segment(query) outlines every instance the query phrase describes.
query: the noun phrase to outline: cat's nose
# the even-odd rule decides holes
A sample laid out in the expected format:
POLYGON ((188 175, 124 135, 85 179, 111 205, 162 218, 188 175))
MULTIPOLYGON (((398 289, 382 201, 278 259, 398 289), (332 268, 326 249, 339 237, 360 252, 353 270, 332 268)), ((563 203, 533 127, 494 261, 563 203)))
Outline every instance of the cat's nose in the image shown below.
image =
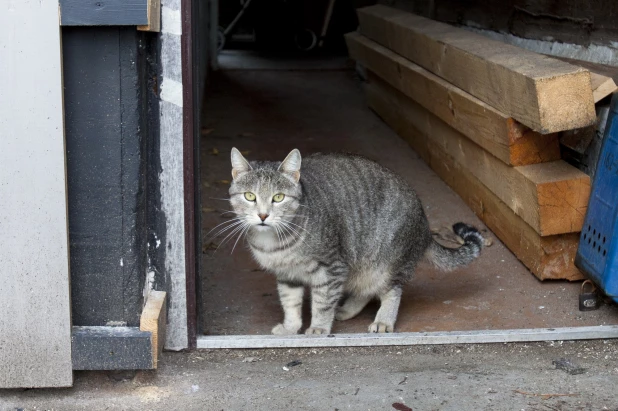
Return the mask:
POLYGON ((265 221, 268 217, 270 215, 266 214, 258 214, 258 215, 261 220, 261 221, 265 221))

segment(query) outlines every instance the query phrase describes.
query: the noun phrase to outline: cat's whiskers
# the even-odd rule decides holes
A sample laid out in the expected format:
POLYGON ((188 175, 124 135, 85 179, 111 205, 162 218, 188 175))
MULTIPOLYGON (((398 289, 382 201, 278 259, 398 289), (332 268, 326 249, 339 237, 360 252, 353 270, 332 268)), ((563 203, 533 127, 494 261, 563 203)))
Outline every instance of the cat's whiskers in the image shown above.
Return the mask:
POLYGON ((291 226, 287 224, 290 223, 284 220, 280 220, 279 222, 281 225, 281 227, 286 229, 290 234, 293 238, 295 238, 300 241, 304 244, 306 245, 306 244, 303 237, 301 233, 300 233, 291 226))
POLYGON ((240 221, 223 229, 218 232, 216 237, 212 237, 215 238, 219 236, 222 235, 227 231, 233 228, 237 228, 243 225, 245 223, 242 221, 240 221))
POLYGON ((287 235, 286 242, 288 242, 288 248, 289 248, 294 244, 293 241, 295 238, 295 237, 292 232, 291 234, 289 231, 284 225, 281 225, 281 227, 282 231, 286 230, 286 234, 289 233, 289 235, 287 235), (292 241, 291 243, 290 241, 290 236, 292 241))
POLYGON ((211 237, 215 238, 223 232, 228 229, 237 225, 244 217, 237 217, 232 219, 223 222, 219 224, 212 228, 209 232, 205 234, 204 238, 208 238, 209 234, 215 230, 219 227, 225 224, 228 224, 228 226, 224 227, 211 237))
POLYGON ((230 254, 231 255, 234 251, 241 237, 243 237, 251 226, 252 225, 244 221, 244 230, 242 230, 238 236, 230 254))
POLYGON ((283 241, 278 228, 277 225, 273 225, 272 227, 274 228, 278 238, 279 243, 283 243, 283 241))
POLYGON ((309 233, 305 228, 288 220, 285 220, 281 219, 281 221, 286 222, 284 223, 290 224, 298 228, 303 230, 308 233, 309 233))
MULTIPOLYGON (((283 225, 281 225, 280 228, 282 231, 282 233, 285 229, 286 237, 288 237, 296 238, 296 236, 291 232, 290 232, 288 228, 283 225)), ((289 240, 286 238, 287 246, 289 248, 291 247, 289 243, 289 240)))
POLYGON ((293 237, 298 238, 296 239, 302 240, 301 233, 300 233, 297 231, 291 226, 284 222, 282 222, 281 225, 283 227, 291 233, 293 237))
MULTIPOLYGON (((293 226, 289 228, 293 228, 295 227, 304 231, 305 233, 309 235, 310 233, 306 228, 297 224, 292 222, 293 221, 286 220, 282 218, 280 218, 280 221, 284 224, 285 224, 293 226)), ((294 231, 296 231, 295 229, 294 231)), ((300 233, 299 234, 300 236, 300 233)))
POLYGON ((285 242, 286 248, 290 248, 291 246, 289 239, 289 235, 285 232, 283 231, 282 227, 280 227, 276 225, 278 231, 279 230, 281 233, 281 238, 286 241, 285 242))
POLYGON ((278 238, 279 244, 284 245, 284 241, 283 240, 284 236, 277 225, 273 225, 273 227, 275 230, 277 234, 278 238))
POLYGON ((223 211, 223 213, 219 214, 220 216, 224 214, 230 213, 238 215, 236 214, 239 214, 232 210, 220 209, 216 210, 219 211, 223 211))
POLYGON ((245 221, 242 221, 240 225, 238 226, 223 239, 215 251, 215 252, 228 241, 228 239, 233 237, 233 236, 244 228, 245 228, 245 224, 249 224, 245 221))
POLYGON ((220 243, 217 249, 225 243, 226 239, 227 239, 232 236, 239 231, 243 227, 244 223, 245 222, 240 222, 234 226, 232 230, 228 233, 226 235, 220 243))

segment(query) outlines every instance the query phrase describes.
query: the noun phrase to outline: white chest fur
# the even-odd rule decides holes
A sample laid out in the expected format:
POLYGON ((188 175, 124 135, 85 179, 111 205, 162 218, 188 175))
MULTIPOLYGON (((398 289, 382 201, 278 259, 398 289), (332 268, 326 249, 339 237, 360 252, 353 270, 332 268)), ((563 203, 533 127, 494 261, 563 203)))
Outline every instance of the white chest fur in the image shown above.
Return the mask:
POLYGON ((255 259, 264 269, 273 273, 279 278, 289 281, 296 281, 308 284, 312 283, 309 273, 313 272, 318 263, 308 256, 304 255, 299 248, 303 246, 303 242, 299 240, 292 243, 287 243, 284 239, 282 242, 273 230, 266 230, 252 233, 249 239, 249 245, 255 259))

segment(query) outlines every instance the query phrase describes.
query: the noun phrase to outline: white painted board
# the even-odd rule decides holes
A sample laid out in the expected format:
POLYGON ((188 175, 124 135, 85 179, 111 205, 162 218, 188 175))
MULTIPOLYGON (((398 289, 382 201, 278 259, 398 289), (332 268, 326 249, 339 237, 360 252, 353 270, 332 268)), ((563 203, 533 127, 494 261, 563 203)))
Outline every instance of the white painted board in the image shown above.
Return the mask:
POLYGON ((62 387, 72 385, 71 332, 65 156, 61 47, 58 7, 58 0, 0 0, 0 371, 0 388, 23 387, 62 387))

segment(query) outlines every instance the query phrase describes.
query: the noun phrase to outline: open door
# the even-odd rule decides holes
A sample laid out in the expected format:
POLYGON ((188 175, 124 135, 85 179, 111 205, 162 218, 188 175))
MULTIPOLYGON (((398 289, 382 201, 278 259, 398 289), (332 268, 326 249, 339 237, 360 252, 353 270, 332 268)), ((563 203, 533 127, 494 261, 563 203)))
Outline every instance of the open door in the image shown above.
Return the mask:
POLYGON ((0 370, 0 388, 27 387, 63 387, 72 385, 71 332, 65 157, 61 47, 58 1, 21 0, 3 2, 0 11, 0 127, 0 370))

